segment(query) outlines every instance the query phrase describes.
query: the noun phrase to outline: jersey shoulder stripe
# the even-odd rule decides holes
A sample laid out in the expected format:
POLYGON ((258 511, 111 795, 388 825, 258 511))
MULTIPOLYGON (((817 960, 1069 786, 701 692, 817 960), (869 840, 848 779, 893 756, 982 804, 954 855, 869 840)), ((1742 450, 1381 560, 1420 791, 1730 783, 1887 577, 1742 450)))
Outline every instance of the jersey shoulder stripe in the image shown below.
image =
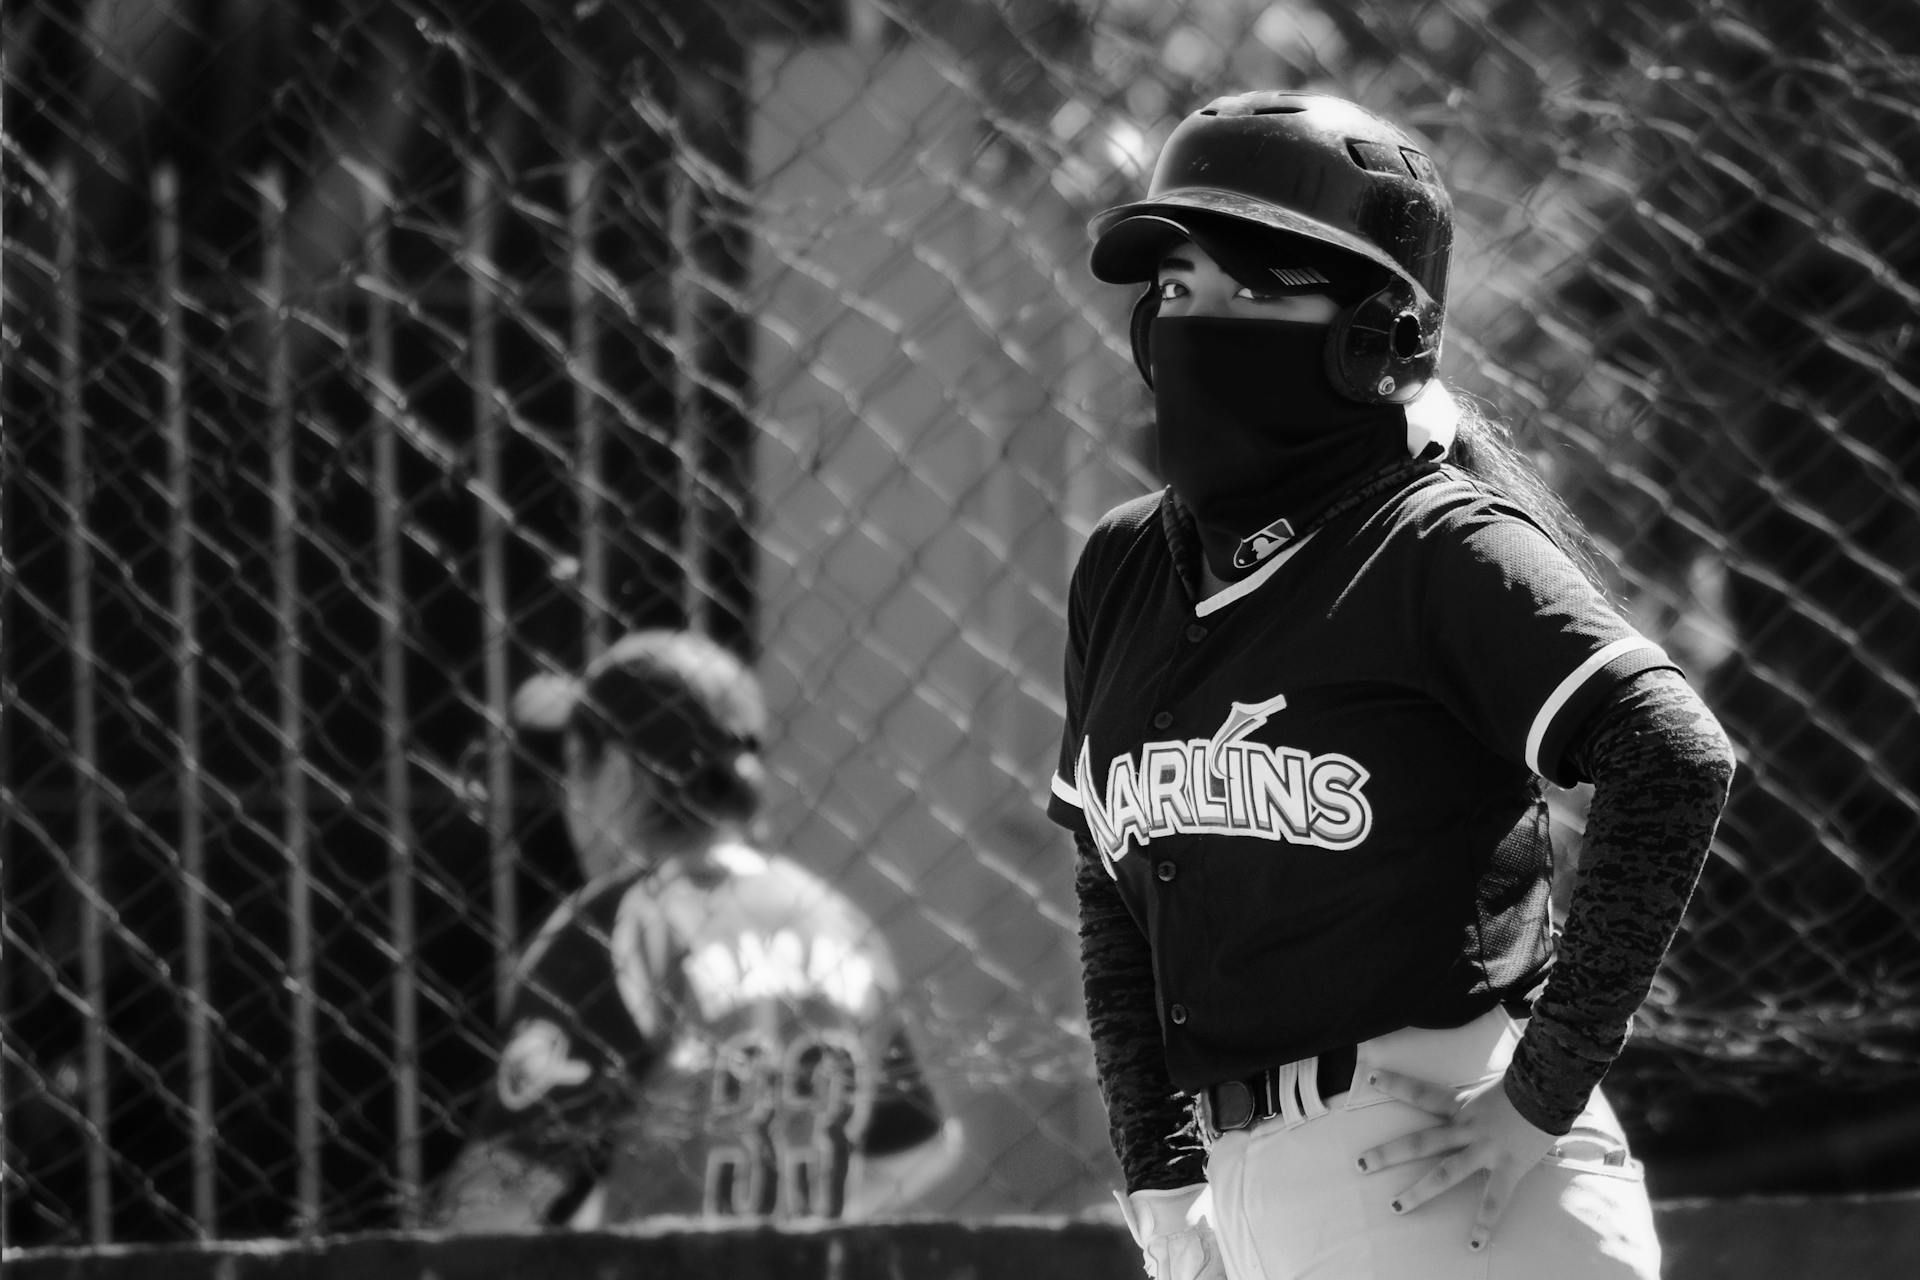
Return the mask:
POLYGON ((1555 771, 1543 766, 1541 748, 1558 714, 1572 702, 1588 681, 1623 657, 1634 655, 1641 658, 1635 669, 1672 665, 1664 650, 1643 636, 1636 634, 1617 639, 1596 651, 1566 676, 1547 698, 1531 724, 1525 744, 1525 760, 1532 772, 1553 778, 1555 771))

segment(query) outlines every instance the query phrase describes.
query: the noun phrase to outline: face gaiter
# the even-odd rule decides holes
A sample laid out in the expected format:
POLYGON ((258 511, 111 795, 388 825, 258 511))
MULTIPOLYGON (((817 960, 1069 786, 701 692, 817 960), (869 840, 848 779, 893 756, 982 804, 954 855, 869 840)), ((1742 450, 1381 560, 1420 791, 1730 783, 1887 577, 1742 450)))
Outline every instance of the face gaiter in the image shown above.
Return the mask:
POLYGON ((1406 412, 1398 405, 1366 405, 1338 395, 1323 366, 1327 329, 1325 324, 1232 317, 1155 317, 1150 336, 1160 473, 1196 519, 1209 568, 1228 582, 1246 576, 1305 527, 1303 523, 1352 485, 1407 456, 1406 412))

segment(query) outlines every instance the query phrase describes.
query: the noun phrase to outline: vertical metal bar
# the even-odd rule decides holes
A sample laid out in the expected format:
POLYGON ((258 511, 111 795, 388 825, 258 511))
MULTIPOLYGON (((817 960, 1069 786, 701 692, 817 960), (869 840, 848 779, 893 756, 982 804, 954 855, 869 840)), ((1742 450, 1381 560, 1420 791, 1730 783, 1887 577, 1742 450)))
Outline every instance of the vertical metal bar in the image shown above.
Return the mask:
POLYGON ((392 995, 396 1086, 394 1119, 400 1227, 419 1226, 422 1202, 423 1168, 420 1119, 418 965, 414 894, 415 875, 408 726, 398 426, 394 418, 400 407, 387 401, 386 389, 395 386, 392 321, 384 285, 391 273, 388 249, 391 204, 385 192, 364 191, 368 205, 368 270, 376 285, 366 293, 368 356, 377 422, 374 433, 385 812, 388 856, 388 895, 396 963, 392 995))
POLYGON ((91 1244, 108 1244, 112 1237, 108 1076, 104 950, 106 932, 98 782, 97 679, 91 589, 93 562, 87 516, 89 490, 83 401, 82 286, 80 282, 75 177, 65 164, 56 172, 59 399, 64 458, 63 501, 70 518, 67 549, 70 673, 74 694, 71 736, 76 790, 74 855, 80 891, 81 969, 87 1015, 84 1036, 88 1232, 91 1244))
POLYGON ((756 652, 749 476, 752 426, 738 406, 747 383, 751 325, 728 301, 744 283, 748 251, 740 202, 732 192, 745 179, 747 111, 743 88, 748 67, 743 45, 722 40, 696 67, 681 69, 674 117, 700 162, 681 167, 679 189, 672 203, 673 260, 682 264, 676 324, 685 393, 679 404, 681 455, 686 468, 688 613, 693 626, 746 652, 756 652))
MULTIPOLYGON (((5 535, 11 515, 11 468, 14 462, 4 431, 0 429, 0 701, 13 702, 13 688, 6 676, 7 649, 6 619, 11 615, 14 570, 6 553, 5 535)), ((0 1255, 9 1247, 8 1224, 12 1216, 13 1170, 6 1156, 13 1149, 7 1134, 8 1107, 0 1106, 0 1255)), ((11 760, 11 718, 0 716, 0 793, 10 794, 10 772, 5 763, 11 760)), ((11 23, 0 17, 0 88, 12 82, 9 51, 13 43, 11 23)), ((0 850, 11 849, 12 819, 9 805, 0 805, 0 850)), ((14 1096, 4 1046, 0 1046, 0 1100, 14 1096)), ((0 919, 4 919, 4 906, 11 879, 4 855, 0 853, 0 919)), ((7 334, 11 299, 4 287, 0 287, 0 334, 7 334)), ((7 984, 0 982, 0 1027, 11 1026, 7 984)), ((0 927, 0 973, 8 962, 4 929, 0 927)), ((0 89, 0 138, 5 136, 4 92, 0 89)), ((0 387, 4 386, 6 371, 0 367, 0 387)), ((0 390, 0 403, 7 399, 0 390)))
POLYGON ((465 179, 467 268, 469 281, 470 369, 478 492, 484 698, 487 714, 486 734, 488 839, 494 906, 497 999, 503 1011, 510 993, 513 954, 518 934, 509 744, 505 732, 505 716, 510 694, 507 681, 507 598, 505 575, 501 439, 502 425, 496 399, 498 389, 495 308, 488 257, 495 240, 497 201, 485 175, 477 163, 469 165, 465 179))
POLYGON ((168 446, 169 556, 174 623, 175 719, 180 755, 177 779, 179 808, 178 850, 183 874, 183 942, 187 1005, 187 1098, 191 1114, 192 1202, 196 1234, 204 1240, 216 1235, 210 998, 200 718, 201 655, 196 620, 192 457, 186 383, 187 377, 177 173, 169 166, 159 166, 152 177, 156 235, 156 271, 161 319, 159 364, 163 382, 162 426, 168 446))
POLYGON ((283 179, 276 168, 262 173, 260 187, 264 228, 263 293, 269 337, 267 377, 276 637, 276 678, 279 694, 279 733, 282 750, 283 845, 287 861, 288 963, 291 996, 298 1223, 302 1235, 314 1235, 320 1230, 319 1114, 315 976, 307 778, 305 770, 298 567, 298 507, 286 289, 285 196, 283 179))
POLYGON ((674 433, 675 454, 679 464, 679 508, 683 525, 680 542, 684 611, 690 630, 711 634, 713 588, 708 578, 712 527, 713 481, 707 470, 709 424, 703 410, 706 401, 699 377, 704 340, 700 325, 707 306, 699 273, 703 266, 695 255, 697 184, 678 166, 668 176, 667 206, 670 294, 673 322, 673 344, 678 361, 673 381, 673 420, 667 428, 674 433))
POLYGON ((602 431, 593 388, 601 384, 598 329, 591 275, 593 259, 593 228, 597 189, 595 165, 591 157, 579 156, 570 161, 568 187, 568 212, 570 271, 571 356, 581 374, 573 379, 573 409, 576 438, 575 486, 578 496, 581 533, 580 585, 585 619, 585 656, 589 661, 603 652, 609 641, 608 579, 605 484, 602 468, 602 431))

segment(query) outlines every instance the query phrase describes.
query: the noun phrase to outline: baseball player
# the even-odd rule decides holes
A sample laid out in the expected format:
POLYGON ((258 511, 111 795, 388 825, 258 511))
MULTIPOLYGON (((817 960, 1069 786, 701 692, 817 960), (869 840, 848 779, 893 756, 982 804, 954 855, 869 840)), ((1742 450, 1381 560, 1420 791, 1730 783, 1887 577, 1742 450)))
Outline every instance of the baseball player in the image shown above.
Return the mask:
POLYGON ((1146 285, 1133 314, 1134 356, 1152 390, 1163 491, 1116 507, 1089 536, 1070 584, 1064 737, 1048 811, 1076 837, 1085 990, 1099 1077, 1126 1186, 1120 1206, 1157 1279, 1656 1277, 1660 1258, 1643 1179, 1597 1086, 1621 1046, 1698 877, 1732 772, 1723 731, 1661 650, 1626 623, 1588 573, 1579 528, 1491 424, 1465 411, 1436 380, 1452 232, 1451 202, 1425 146, 1387 121, 1334 97, 1260 91, 1217 99, 1186 118, 1165 143, 1146 198, 1095 218, 1091 269, 1102 281, 1146 285), (1548 907, 1552 860, 1542 783, 1593 785, 1580 877, 1558 936, 1548 907))
POLYGON ((662 1214, 769 1220, 854 1218, 908 1210, 955 1165, 961 1138, 942 1116, 897 1014, 901 984, 888 948, 870 920, 815 876, 750 840, 763 777, 756 753, 765 718, 756 682, 734 657, 707 639, 687 632, 645 631, 621 639, 578 680, 538 676, 520 689, 513 714, 528 729, 563 730, 567 827, 589 882, 556 910, 527 949, 515 975, 494 1091, 439 1194, 434 1223, 459 1230, 602 1225, 662 1214))

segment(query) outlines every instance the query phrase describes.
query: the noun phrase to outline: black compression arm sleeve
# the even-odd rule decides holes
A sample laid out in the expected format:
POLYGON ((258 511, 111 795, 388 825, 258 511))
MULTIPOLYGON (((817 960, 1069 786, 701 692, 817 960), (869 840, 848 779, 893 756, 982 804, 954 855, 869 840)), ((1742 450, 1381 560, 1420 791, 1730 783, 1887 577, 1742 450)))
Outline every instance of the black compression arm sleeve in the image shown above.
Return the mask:
POLYGON ((1625 1042, 1629 1026, 1677 929, 1709 850, 1732 776, 1733 751, 1717 720, 1677 672, 1657 669, 1639 674, 1615 691, 1568 750, 1568 761, 1595 786, 1569 914, 1552 973, 1506 1075, 1505 1088, 1517 1111, 1548 1133, 1566 1134, 1625 1042))
POLYGON ((1097 1075, 1109 1118, 1110 1138, 1129 1191, 1183 1187, 1204 1180, 1204 1159, 1192 1134, 1188 1104, 1170 1083, 1155 1002, 1155 986, 1148 944, 1093 850, 1081 841, 1076 875, 1083 980, 1097 1075))

